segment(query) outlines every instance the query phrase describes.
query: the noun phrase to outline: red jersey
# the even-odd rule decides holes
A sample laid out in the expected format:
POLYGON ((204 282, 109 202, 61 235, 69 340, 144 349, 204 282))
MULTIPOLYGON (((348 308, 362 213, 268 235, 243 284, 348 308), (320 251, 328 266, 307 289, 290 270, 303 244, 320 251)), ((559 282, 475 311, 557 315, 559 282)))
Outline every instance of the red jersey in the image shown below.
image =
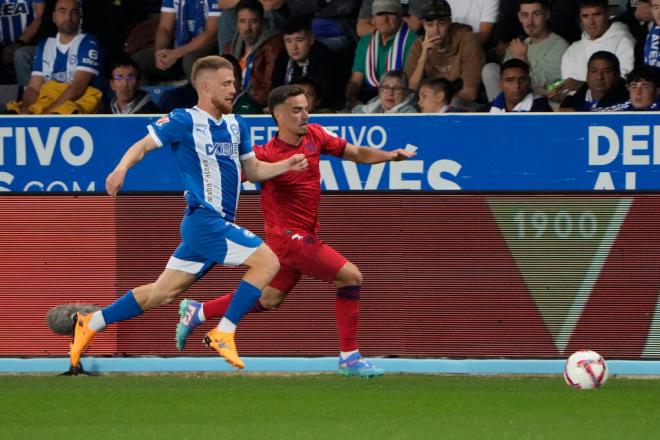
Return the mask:
POLYGON ((266 225, 296 229, 314 233, 317 227, 318 208, 320 200, 321 188, 320 182, 321 176, 319 167, 320 155, 325 154, 342 157, 347 143, 345 140, 331 133, 318 124, 308 124, 308 132, 302 139, 298 145, 292 145, 282 141, 275 136, 264 145, 254 145, 254 152, 259 160, 271 163, 286 159, 297 153, 305 154, 309 165, 305 171, 290 171, 262 183, 260 196, 262 209, 266 225))

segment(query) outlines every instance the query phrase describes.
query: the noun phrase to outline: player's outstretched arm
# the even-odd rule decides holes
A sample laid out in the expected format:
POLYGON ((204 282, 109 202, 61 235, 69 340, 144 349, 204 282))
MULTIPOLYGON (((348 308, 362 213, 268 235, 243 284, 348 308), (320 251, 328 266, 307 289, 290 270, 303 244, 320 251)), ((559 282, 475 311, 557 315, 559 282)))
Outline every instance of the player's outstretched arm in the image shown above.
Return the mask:
POLYGON ((348 143, 345 148, 343 158, 357 163, 374 164, 391 161, 401 161, 416 156, 414 152, 402 149, 398 149, 390 151, 385 151, 368 147, 356 146, 348 143))
POLYGON ((242 162, 244 173, 248 180, 254 183, 267 180, 289 171, 301 171, 307 168, 308 163, 304 154, 295 154, 287 159, 277 162, 272 163, 261 161, 254 156, 242 162))
POLYGON ((127 170, 139 162, 140 162, 146 153, 154 149, 158 146, 151 136, 149 134, 134 144, 127 150, 118 164, 112 172, 106 177, 106 191, 110 196, 115 197, 123 184, 127 170))

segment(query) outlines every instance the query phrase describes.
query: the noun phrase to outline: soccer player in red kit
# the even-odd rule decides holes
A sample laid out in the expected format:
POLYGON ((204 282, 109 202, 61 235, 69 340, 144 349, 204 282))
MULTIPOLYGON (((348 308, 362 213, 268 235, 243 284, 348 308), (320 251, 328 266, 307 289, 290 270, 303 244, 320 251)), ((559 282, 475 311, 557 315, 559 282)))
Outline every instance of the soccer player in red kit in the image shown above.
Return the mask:
MULTIPOLYGON (((273 162, 285 159, 296 153, 303 153, 307 158, 308 166, 305 172, 288 172, 262 183, 260 197, 265 222, 266 242, 280 259, 280 271, 264 290, 253 311, 275 310, 304 274, 317 279, 334 283, 337 287, 335 311, 340 341, 339 374, 369 377, 385 374, 383 370, 374 366, 360 355, 356 341, 362 274, 356 266, 335 250, 318 238, 318 208, 321 194, 319 161, 322 153, 361 163, 373 164, 390 161, 399 161, 412 157, 414 153, 401 149, 386 151, 352 145, 317 124, 308 124, 307 101, 302 87, 293 85, 277 87, 269 94, 269 109, 279 128, 276 136, 264 145, 253 147, 258 160, 273 162)), ((223 315, 231 299, 232 293, 202 304, 186 299, 180 303, 180 320, 177 326, 177 347, 182 350, 188 335, 203 321, 223 315)))

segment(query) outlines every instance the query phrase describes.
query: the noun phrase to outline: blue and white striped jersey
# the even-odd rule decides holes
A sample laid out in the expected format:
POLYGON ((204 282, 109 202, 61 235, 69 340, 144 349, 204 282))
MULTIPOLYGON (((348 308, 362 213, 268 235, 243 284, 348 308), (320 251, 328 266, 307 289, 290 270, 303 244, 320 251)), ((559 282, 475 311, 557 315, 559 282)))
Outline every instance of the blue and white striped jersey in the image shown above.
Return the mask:
MULTIPOLYGON (((43 40, 38 44, 34 59, 32 75, 43 76, 46 81, 53 80, 63 83, 72 83, 77 69, 90 72, 98 78, 101 68, 101 56, 99 44, 93 35, 80 32, 69 44, 63 45, 59 42, 59 33, 54 37, 50 37, 43 40)), ((92 84, 98 87, 96 83, 92 84)))
POLYGON ((193 38, 201 33, 205 30, 207 18, 210 16, 220 17, 221 13, 218 8, 218 0, 162 0, 161 12, 168 12, 176 14, 176 22, 173 46, 175 48, 186 44, 193 38))
POLYGON ((34 19, 34 13, 33 4, 43 4, 45 0, 1 0, 0 5, 0 43, 4 46, 9 45, 22 35, 25 29, 34 19))
POLYGON ((190 206, 202 205, 215 211, 227 221, 234 222, 239 197, 241 178, 241 161, 248 159, 254 155, 249 139, 249 129, 241 117, 233 114, 225 115, 219 120, 215 120, 211 115, 197 107, 189 109, 177 109, 148 126, 149 133, 158 146, 170 144, 183 178, 187 201, 190 206))

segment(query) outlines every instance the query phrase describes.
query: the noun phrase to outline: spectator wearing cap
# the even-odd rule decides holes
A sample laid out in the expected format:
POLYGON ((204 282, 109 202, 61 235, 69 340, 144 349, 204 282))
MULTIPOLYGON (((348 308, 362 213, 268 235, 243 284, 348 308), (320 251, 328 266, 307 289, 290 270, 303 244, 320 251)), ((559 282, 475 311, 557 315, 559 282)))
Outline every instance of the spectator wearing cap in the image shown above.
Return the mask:
POLYGON ((352 108, 376 94, 379 86, 378 80, 386 71, 404 68, 416 36, 402 20, 402 10, 399 0, 374 0, 372 8, 373 22, 376 29, 373 33, 361 37, 357 45, 350 79, 346 88, 346 100, 348 108, 352 108))
POLYGON ((559 110, 564 112, 579 111, 589 112, 594 111, 612 111, 627 101, 629 95, 624 81, 621 77, 619 60, 615 54, 605 51, 598 51, 591 56, 588 62, 586 83, 574 94, 566 98, 562 103, 559 110))
POLYGON ((400 70, 393 70, 385 73, 381 78, 379 82, 378 95, 365 104, 356 106, 353 110, 353 113, 416 113, 417 111, 414 105, 415 94, 410 90, 407 77, 404 71, 400 70))
POLYGON ((492 113, 517 112, 553 112, 546 97, 535 95, 532 91, 529 67, 527 63, 517 58, 514 58, 503 63, 501 67, 500 76, 500 87, 502 91, 490 104, 490 106, 483 110, 492 113))
POLYGON ((410 78, 411 89, 417 90, 422 80, 426 78, 445 78, 451 81, 462 80, 463 86, 456 94, 456 101, 460 100, 462 106, 476 99, 481 82, 481 71, 484 64, 485 57, 483 49, 477 37, 467 25, 452 22, 452 11, 446 0, 427 0, 422 9, 422 21, 425 34, 417 38, 412 48, 405 70, 410 78))
POLYGON ((620 107, 614 110, 621 111, 660 111, 660 71, 653 67, 645 65, 641 65, 632 70, 627 79, 627 86, 629 93, 629 100, 620 107))
MULTIPOLYGON (((409 27, 411 29, 416 32, 420 31, 421 27, 421 7, 424 1, 425 0, 400 0, 402 7, 402 13, 403 19, 409 27)), ((372 10, 373 0, 362 0, 358 15, 356 30, 357 34, 361 37, 374 31, 372 10)))
POLYGON ((421 113, 447 113, 460 112, 463 111, 450 105, 454 93, 454 86, 451 82, 444 78, 427 79, 422 80, 418 93, 418 99, 417 104, 421 113))

